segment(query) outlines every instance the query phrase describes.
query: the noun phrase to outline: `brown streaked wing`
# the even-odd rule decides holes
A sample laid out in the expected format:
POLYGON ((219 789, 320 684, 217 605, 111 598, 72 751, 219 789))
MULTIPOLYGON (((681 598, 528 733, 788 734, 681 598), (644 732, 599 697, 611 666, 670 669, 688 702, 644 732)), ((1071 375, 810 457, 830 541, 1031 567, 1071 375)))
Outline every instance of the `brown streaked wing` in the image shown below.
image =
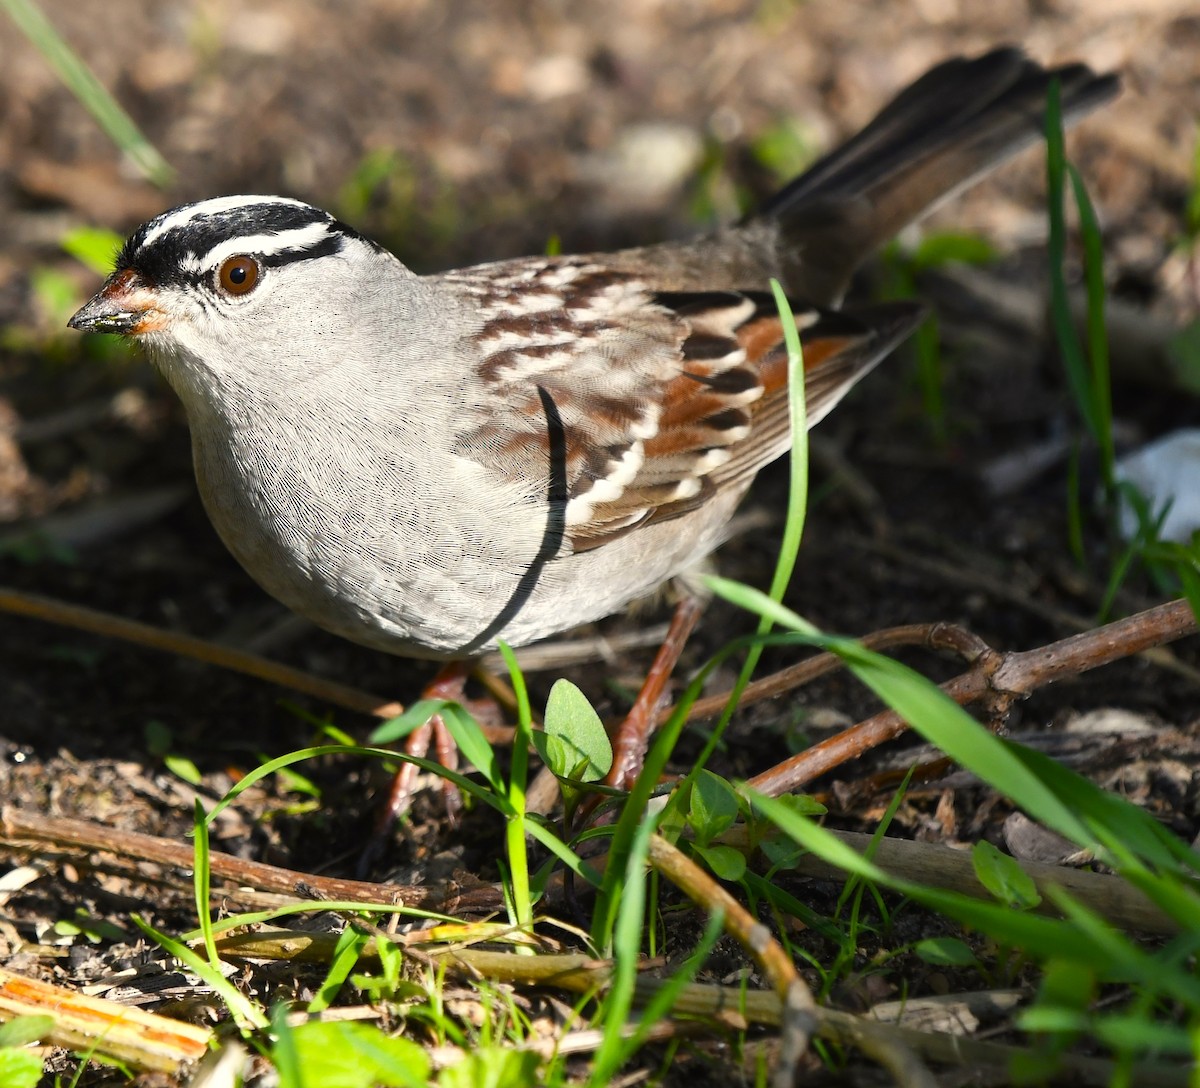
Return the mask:
POLYGON ((576 524, 587 525, 593 505, 618 499, 643 462, 643 442, 657 434, 664 390, 678 369, 679 350, 688 330, 676 315, 656 303, 647 288, 633 275, 613 271, 587 256, 515 260, 449 273, 442 277, 473 297, 484 322, 475 339, 481 362, 464 381, 464 394, 486 410, 475 415, 482 420, 459 434, 455 449, 534 493, 564 505, 568 539, 576 524))
MULTIPOLYGON (((718 487, 745 488, 757 470, 788 448, 787 362, 780 322, 770 295, 729 291, 654 293, 640 280, 586 256, 510 261, 446 275, 475 298, 484 321, 475 341, 482 358, 463 391, 488 407, 485 420, 460 434, 455 449, 529 490, 562 505, 564 538, 575 551, 597 547, 648 520, 667 520, 703 504, 718 487)), ((816 422, 919 321, 920 307, 898 302, 846 313, 796 308, 804 350, 809 421, 816 422)))
MULTIPOLYGON (((577 549, 596 547, 641 521, 675 518, 701 505, 718 488, 746 488, 759 469, 782 454, 790 443, 786 356, 780 319, 770 295, 721 293, 658 296, 658 300, 688 320, 693 331, 681 348, 681 373, 668 385, 657 435, 644 442, 645 463, 617 500, 596 506, 589 524, 575 531, 572 539, 577 549), (740 299, 737 310, 727 300, 740 299)), ((847 391, 920 323, 924 310, 917 304, 901 302, 843 312, 795 309, 804 355, 807 415, 811 426, 831 410, 847 391)))

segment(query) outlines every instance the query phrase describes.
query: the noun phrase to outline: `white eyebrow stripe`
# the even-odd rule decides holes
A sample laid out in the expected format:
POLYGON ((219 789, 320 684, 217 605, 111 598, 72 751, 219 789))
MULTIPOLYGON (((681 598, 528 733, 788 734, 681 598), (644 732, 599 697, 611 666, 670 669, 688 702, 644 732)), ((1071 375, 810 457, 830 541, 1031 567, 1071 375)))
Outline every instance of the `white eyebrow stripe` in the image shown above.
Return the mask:
POLYGON ((304 202, 292 198, 255 195, 237 195, 211 199, 184 206, 162 216, 141 241, 142 246, 148 246, 164 235, 183 226, 199 216, 204 216, 255 205, 274 204, 304 207, 304 202))
POLYGON ((329 222, 318 222, 301 227, 275 232, 241 236, 229 239, 210 249, 203 255, 202 262, 206 268, 215 267, 228 257, 238 254, 245 254, 269 257, 280 252, 308 249, 331 235, 329 222))

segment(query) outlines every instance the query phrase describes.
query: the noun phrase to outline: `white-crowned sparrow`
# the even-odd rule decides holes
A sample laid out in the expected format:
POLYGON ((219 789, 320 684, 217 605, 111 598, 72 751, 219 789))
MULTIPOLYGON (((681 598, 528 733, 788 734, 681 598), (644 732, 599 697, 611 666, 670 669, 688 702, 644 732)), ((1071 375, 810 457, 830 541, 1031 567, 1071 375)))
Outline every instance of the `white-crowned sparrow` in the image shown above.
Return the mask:
POLYGON ((234 555, 265 589, 291 608, 350 640, 399 654, 441 659, 470 658, 504 641, 518 646, 613 612, 703 558, 722 541, 727 523, 757 471, 789 445, 785 353, 767 281, 780 278, 793 300, 805 347, 809 417, 814 424, 921 320, 921 307, 903 302, 836 310, 852 272, 878 245, 931 205, 1039 137, 1048 82, 1059 79, 1065 118, 1072 121, 1116 93, 1116 81, 1077 65, 1046 71, 1013 48, 976 58, 949 60, 908 88, 853 140, 823 159, 743 223, 696 240, 602 254, 522 258, 419 278, 385 250, 318 208, 278 196, 228 196, 175 208, 141 226, 126 243, 106 284, 69 322, 74 329, 126 333, 143 342, 184 403, 191 429, 198 484, 211 520, 234 555))

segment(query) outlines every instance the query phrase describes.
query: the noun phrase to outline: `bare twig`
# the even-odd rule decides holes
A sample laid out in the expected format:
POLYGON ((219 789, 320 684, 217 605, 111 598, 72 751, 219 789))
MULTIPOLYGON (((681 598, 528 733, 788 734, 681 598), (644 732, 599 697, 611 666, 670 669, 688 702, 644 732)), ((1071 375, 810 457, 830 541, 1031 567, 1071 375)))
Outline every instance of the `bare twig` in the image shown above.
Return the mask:
POLYGON ((792 960, 767 927, 758 921, 721 885, 673 845, 659 835, 652 835, 649 844, 649 860, 652 866, 678 887, 695 903, 711 912, 722 911, 724 929, 738 940, 768 977, 783 1006, 783 1033, 773 1083, 781 1088, 794 1084, 796 1069, 816 1028, 816 1005, 811 993, 799 975, 792 960))
POLYGON ((213 1034, 209 1028, 161 1016, 108 999, 86 996, 65 988, 0 969, 0 1022, 23 1016, 49 1016, 54 1022, 43 1042, 83 1052, 96 1052, 119 1060, 139 1070, 173 1073, 182 1065, 200 1058, 205 1052, 213 1034))
MULTIPOLYGON (((1180 599, 1028 652, 1004 654, 989 650, 978 657, 972 669, 940 686, 955 701, 964 705, 987 698, 1000 713, 1014 701, 1067 676, 1073 676, 1196 632, 1198 625, 1187 601, 1180 599)), ((749 785, 771 796, 797 790, 818 776, 853 759, 905 731, 909 725, 896 711, 886 710, 757 775, 749 785)))
MULTIPOLYGON (((314 875, 242 859, 213 850, 210 856, 212 876, 238 885, 295 896, 297 887, 315 888, 324 899, 402 904, 415 909, 453 913, 487 913, 504 907, 500 891, 491 884, 406 885, 373 883, 314 875)), ((108 853, 190 871, 195 862, 192 848, 165 838, 111 828, 81 820, 37 815, 11 806, 0 810, 0 845, 14 850, 35 843, 43 856, 47 847, 71 848, 108 853)), ((229 895, 227 888, 214 887, 212 897, 217 901, 229 895)))
MULTIPOLYGON (((349 710, 385 720, 398 716, 404 709, 403 704, 278 663, 262 656, 99 611, 41 596, 0 587, 0 611, 76 629, 210 664, 275 684, 349 710)), ((506 727, 480 725, 491 744, 511 744, 513 731, 506 727)))
POLYGON ((99 611, 37 595, 0 587, 0 611, 57 624, 214 665, 270 682, 357 712, 385 719, 394 717, 403 712, 403 705, 336 682, 320 678, 260 656, 99 611))
MULTIPOLYGON (((1187 601, 1178 600, 1029 652, 1000 655, 969 631, 952 624, 908 625, 865 635, 861 643, 874 650, 914 644, 953 652, 974 664, 971 670, 942 685, 944 691, 963 705, 987 698, 994 714, 1003 714, 1010 704, 1039 687, 1137 653, 1153 654, 1159 646, 1198 630, 1187 601)), ((325 680, 261 657, 48 598, 0 588, 0 611, 53 622, 207 662, 288 687, 346 708, 387 719, 402 711, 401 705, 332 681, 325 680)), ((894 711, 885 711, 756 776, 750 784, 769 794, 787 793, 903 732, 908 726, 894 711)), ((837 655, 820 654, 749 685, 742 704, 779 695, 842 666, 837 655)), ((718 713, 728 700, 725 693, 696 702, 689 717, 697 720, 718 713)), ((512 730, 506 727, 480 726, 493 744, 511 743, 512 730)), ((1157 663, 1192 676, 1196 672, 1173 658, 1159 656, 1157 663)), ((503 698, 504 686, 496 682, 491 689, 503 698)), ((658 716, 660 721, 670 714, 670 708, 658 716)))
MULTIPOLYGON (((1045 891, 1053 886, 1067 891, 1072 898, 1121 930, 1168 935, 1180 932, 1180 924, 1154 904, 1142 891, 1119 877, 1042 862, 1023 860, 1020 867, 1034 882, 1043 898, 1036 912, 1056 916, 1062 915, 1045 891)), ((938 843, 913 841, 826 828, 827 832, 865 856, 869 854, 873 863, 894 877, 917 882, 928 887, 951 890, 993 903, 994 897, 978 880, 970 852, 938 843)), ((807 852, 795 860, 793 871, 812 878, 844 881, 845 871, 807 852)), ((735 826, 716 840, 739 849, 748 848, 750 839, 744 826, 735 826)))
MULTIPOLYGON (((861 644, 871 650, 881 651, 906 646, 922 646, 930 649, 954 653, 971 663, 988 647, 977 635, 957 625, 938 622, 930 624, 914 624, 885 629, 862 636, 861 644)), ((738 703, 743 707, 791 691, 844 666, 842 659, 834 653, 821 653, 749 684, 738 703)), ((701 720, 721 714, 728 702, 730 692, 724 692, 695 701, 689 713, 689 720, 701 720)), ((674 711, 673 705, 660 713, 659 722, 665 721, 674 711)))
MULTIPOLYGON (((947 582, 974 591, 981 591, 996 599, 1013 604, 1029 613, 1068 630, 1086 632, 1094 627, 1093 621, 1064 609, 1033 598, 1011 581, 988 573, 975 564, 957 564, 942 558, 902 547, 893 542, 872 539, 856 534, 839 534, 849 545, 893 560, 947 582)), ((1146 660, 1158 667, 1184 677, 1200 685, 1200 671, 1176 658, 1170 651, 1161 646, 1151 646, 1140 651, 1146 660)))

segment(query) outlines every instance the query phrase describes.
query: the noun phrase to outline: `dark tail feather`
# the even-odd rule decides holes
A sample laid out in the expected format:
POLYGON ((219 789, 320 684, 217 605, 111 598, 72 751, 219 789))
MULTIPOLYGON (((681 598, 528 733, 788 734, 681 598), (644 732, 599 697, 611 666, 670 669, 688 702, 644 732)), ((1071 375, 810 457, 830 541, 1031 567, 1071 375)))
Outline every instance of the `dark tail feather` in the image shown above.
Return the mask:
POLYGON ((1116 76, 1098 76, 1081 64, 1046 70, 1015 48, 1002 48, 973 59, 955 58, 936 67, 897 96, 862 132, 822 159, 776 195, 754 217, 777 219, 782 230, 781 251, 790 294, 823 303, 838 302, 855 268, 878 247, 924 213, 1007 158, 1040 139, 1044 129, 1045 102, 1051 80, 1059 80, 1064 124, 1072 123, 1118 93, 1116 76))

